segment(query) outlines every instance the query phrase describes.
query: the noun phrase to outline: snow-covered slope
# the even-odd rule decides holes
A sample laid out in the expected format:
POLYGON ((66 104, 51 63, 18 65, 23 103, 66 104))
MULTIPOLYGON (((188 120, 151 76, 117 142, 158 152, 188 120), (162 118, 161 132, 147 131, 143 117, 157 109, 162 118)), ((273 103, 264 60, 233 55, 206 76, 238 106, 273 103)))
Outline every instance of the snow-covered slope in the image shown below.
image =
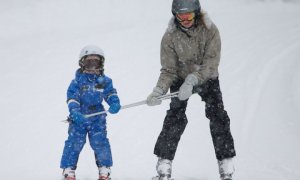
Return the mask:
MULTIPOLYGON (((0 38, 1 80, 0 161, 0 177, 7 180, 20 179, 32 180, 43 179, 60 179, 59 163, 64 143, 67 136, 67 125, 60 122, 68 115, 66 103, 66 90, 75 72, 80 49, 87 44, 97 44, 103 48, 107 56, 106 73, 112 77, 123 105, 145 99, 156 83, 159 73, 159 49, 160 41, 171 15, 170 8, 172 0, 155 0, 149 1, 127 0, 51 1, 28 0, 28 1, 1 1, 0 14, 0 38)), ((202 2, 203 8, 207 10, 213 20, 219 27, 223 44, 220 68, 220 78, 225 106, 231 118, 231 126, 237 150, 235 179, 243 180, 297 180, 300 176, 299 136, 300 132, 300 70, 299 52, 300 46, 300 3, 284 3, 280 1, 262 1, 212 0, 202 2)), ((161 106, 153 107, 142 106, 121 111, 118 115, 108 115, 108 131, 114 159, 113 176, 114 180, 139 180, 148 179, 155 174, 156 158, 153 154, 153 148, 157 137, 162 127, 163 119, 169 103, 165 101, 161 106)), ((178 180, 214 180, 218 178, 217 167, 207 119, 204 113, 204 105, 200 98, 195 95, 190 99, 187 111, 189 123, 179 145, 173 167, 174 177, 178 180)), ((97 170, 94 161, 93 153, 87 143, 80 157, 77 174, 81 180, 96 179, 97 170)))

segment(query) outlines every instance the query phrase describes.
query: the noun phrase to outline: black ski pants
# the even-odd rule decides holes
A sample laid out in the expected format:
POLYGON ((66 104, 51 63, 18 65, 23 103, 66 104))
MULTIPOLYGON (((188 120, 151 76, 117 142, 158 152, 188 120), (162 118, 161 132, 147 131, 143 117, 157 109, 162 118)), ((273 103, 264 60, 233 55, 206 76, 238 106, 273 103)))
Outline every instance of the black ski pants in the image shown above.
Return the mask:
MULTIPOLYGON (((210 121, 210 130, 214 146, 216 157, 219 160, 236 156, 233 139, 230 130, 230 120, 227 113, 224 109, 220 87, 218 79, 210 79, 200 86, 194 88, 194 92, 199 94, 205 103, 205 110, 206 116, 210 121)), ((181 101, 176 97, 171 99, 170 108, 167 112, 167 114, 164 121, 163 128, 157 140, 154 151, 154 154, 162 158, 166 159, 173 160, 175 155, 176 151, 180 138, 184 131, 188 121, 185 113, 188 101, 189 100, 181 101)), ((170 92, 177 92, 184 81, 179 81, 170 86, 170 92)))

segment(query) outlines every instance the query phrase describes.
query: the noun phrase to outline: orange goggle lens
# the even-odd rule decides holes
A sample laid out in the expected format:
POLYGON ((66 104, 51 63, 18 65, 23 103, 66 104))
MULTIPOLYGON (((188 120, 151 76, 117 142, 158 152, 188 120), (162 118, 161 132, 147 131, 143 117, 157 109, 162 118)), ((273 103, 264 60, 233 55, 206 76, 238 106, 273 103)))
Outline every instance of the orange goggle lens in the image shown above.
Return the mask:
POLYGON ((192 21, 195 17, 195 13, 193 12, 188 13, 176 14, 176 17, 179 22, 186 21, 192 21))

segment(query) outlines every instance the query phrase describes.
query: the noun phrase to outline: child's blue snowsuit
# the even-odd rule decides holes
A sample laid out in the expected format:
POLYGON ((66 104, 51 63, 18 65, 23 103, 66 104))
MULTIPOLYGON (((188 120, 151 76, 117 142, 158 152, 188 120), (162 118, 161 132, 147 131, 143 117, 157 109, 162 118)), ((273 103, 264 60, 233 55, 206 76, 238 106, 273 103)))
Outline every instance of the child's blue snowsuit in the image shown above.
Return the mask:
MULTIPOLYGON (((69 135, 67 141, 66 139, 60 167, 63 168, 68 168, 76 169, 79 155, 86 141, 86 136, 88 133, 90 144, 95 153, 96 163, 99 168, 101 166, 112 167, 112 156, 109 141, 107 137, 106 122, 106 113, 88 118, 81 124, 77 124, 71 121, 69 126, 68 135, 69 135)), ((113 88, 112 81, 110 78, 104 75, 87 74, 77 70, 75 79, 71 83, 67 92, 68 105, 70 113, 73 109, 78 108, 82 114, 89 114, 105 110, 102 104, 103 99, 110 105, 114 103, 119 103, 119 99, 117 95, 116 89, 113 88)))

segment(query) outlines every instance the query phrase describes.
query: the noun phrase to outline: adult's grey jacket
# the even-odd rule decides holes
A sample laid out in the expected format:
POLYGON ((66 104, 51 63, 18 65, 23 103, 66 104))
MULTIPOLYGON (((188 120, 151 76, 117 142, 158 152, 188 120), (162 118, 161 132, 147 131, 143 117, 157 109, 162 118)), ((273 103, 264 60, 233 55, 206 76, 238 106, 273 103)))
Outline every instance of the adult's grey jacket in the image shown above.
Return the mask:
POLYGON ((221 42, 219 33, 218 29, 215 24, 211 21, 208 15, 204 14, 204 24, 200 24, 196 27, 192 29, 185 32, 175 25, 174 18, 171 19, 168 27, 162 39, 161 44, 161 73, 156 86, 160 88, 166 93, 174 81, 181 79, 185 79, 189 74, 193 74, 197 77, 198 81, 198 85, 202 84, 209 79, 214 79, 218 77, 218 68, 220 60, 221 46, 221 42))

